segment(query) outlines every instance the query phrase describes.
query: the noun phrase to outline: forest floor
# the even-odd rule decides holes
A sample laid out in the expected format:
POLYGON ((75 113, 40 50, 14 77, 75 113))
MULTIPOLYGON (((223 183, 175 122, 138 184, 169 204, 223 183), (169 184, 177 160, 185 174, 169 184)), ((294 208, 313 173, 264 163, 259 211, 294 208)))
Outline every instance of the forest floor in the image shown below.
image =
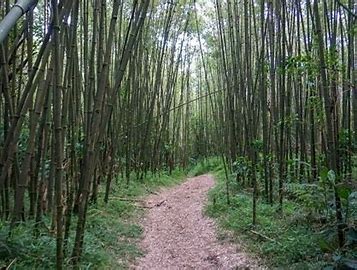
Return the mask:
POLYGON ((163 190, 159 193, 148 196, 145 201, 148 210, 142 221, 144 232, 143 238, 140 244, 146 255, 138 259, 131 269, 262 269, 258 265, 257 261, 243 251, 242 247, 232 243, 226 236, 223 241, 218 232, 215 222, 210 218, 204 215, 204 207, 207 201, 207 193, 214 185, 214 178, 210 175, 204 175, 190 178, 185 182, 177 186, 163 190))

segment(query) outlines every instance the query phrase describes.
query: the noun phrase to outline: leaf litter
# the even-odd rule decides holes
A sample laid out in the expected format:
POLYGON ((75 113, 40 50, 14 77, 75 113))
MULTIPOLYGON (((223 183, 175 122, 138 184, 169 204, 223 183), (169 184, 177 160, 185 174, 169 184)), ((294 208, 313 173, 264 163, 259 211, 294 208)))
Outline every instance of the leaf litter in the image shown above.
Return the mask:
POLYGON ((242 250, 240 246, 229 241, 218 240, 218 231, 215 222, 210 218, 204 215, 203 210, 205 204, 207 200, 207 193, 214 185, 214 180, 212 175, 203 175, 194 178, 190 178, 182 184, 165 190, 157 194, 153 194, 147 197, 145 201, 148 210, 142 220, 142 224, 144 228, 144 234, 140 246, 144 251, 146 255, 138 259, 135 265, 131 267, 132 269, 145 270, 208 269, 265 269, 258 262, 242 250))

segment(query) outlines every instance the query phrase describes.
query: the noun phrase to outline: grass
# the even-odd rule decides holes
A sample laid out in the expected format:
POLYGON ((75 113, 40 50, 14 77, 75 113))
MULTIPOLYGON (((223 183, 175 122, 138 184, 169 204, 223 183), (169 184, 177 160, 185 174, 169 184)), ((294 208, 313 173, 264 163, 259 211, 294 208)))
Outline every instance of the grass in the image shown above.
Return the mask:
MULTIPOLYGON (((179 183, 188 176, 196 176, 211 172, 215 174, 217 181, 216 186, 210 192, 206 213, 217 220, 223 230, 222 237, 227 237, 225 231, 233 232, 233 237, 250 252, 257 255, 269 268, 288 269, 320 269, 324 266, 327 253, 321 251, 321 228, 311 225, 306 219, 306 214, 303 207, 294 201, 285 201, 283 215, 279 214, 277 207, 268 205, 260 200, 257 208, 258 224, 254 228, 251 223, 252 217, 252 205, 251 192, 244 191, 231 176, 229 183, 231 192, 231 205, 226 204, 226 188, 224 171, 220 158, 212 158, 195 163, 188 172, 177 169, 170 175, 164 171, 159 174, 149 174, 145 180, 144 184, 133 178, 129 186, 123 178, 114 183, 108 205, 103 204, 103 194, 100 192, 97 204, 89 206, 81 269, 126 269, 135 259, 143 254, 137 244, 142 235, 142 229, 138 224, 138 218, 143 214, 143 210, 132 202, 120 200, 120 198, 138 199, 162 187, 168 187, 179 183)), ((46 227, 41 230, 38 236, 34 236, 33 231, 34 223, 27 222, 19 226, 8 237, 8 223, 0 223, 0 267, 5 266, 13 261, 12 269, 53 269, 55 265, 55 235, 47 229, 51 226, 48 218, 44 220, 46 227)), ((69 252, 73 245, 74 233, 76 221, 74 217, 71 235, 68 242, 69 252)), ((70 268, 70 261, 65 261, 65 269, 70 268)))
POLYGON ((211 172, 217 171, 221 170, 223 165, 222 164, 221 158, 217 157, 211 157, 213 158, 204 159, 199 161, 191 167, 188 173, 189 176, 197 176, 211 172))
MULTIPOLYGON (((104 204, 103 199, 104 194, 100 192, 97 204, 89 206, 87 217, 86 231, 84 239, 84 245, 83 256, 81 262, 80 269, 126 269, 135 259, 143 254, 137 244, 142 234, 143 229, 138 224, 138 218, 142 215, 143 211, 132 202, 120 200, 120 198, 138 198, 146 195, 161 187, 174 185, 182 181, 186 177, 186 173, 182 170, 177 169, 170 174, 163 172, 157 175, 148 175, 145 184, 133 179, 127 187, 126 181, 119 179, 112 191, 108 204, 104 204)), ((34 228, 35 224, 31 221, 22 224, 15 228, 9 237, 9 223, 0 223, 0 267, 4 267, 12 263, 11 269, 55 269, 56 242, 54 233, 49 230, 50 226, 50 219, 45 217, 44 222, 45 226, 42 227, 38 235, 34 235, 34 228)), ((73 217, 71 232, 68 243, 68 252, 70 252, 73 245, 76 220, 77 218, 73 217)), ((64 269, 69 269, 71 265, 71 261, 65 261, 64 269)))
POLYGON ((306 220, 302 209, 299 204, 292 201, 285 201, 284 206, 283 217, 279 212, 277 206, 271 206, 262 201, 258 201, 257 208, 257 215, 258 223, 254 228, 252 225, 252 196, 241 189, 236 182, 231 179, 230 184, 235 193, 231 194, 231 204, 227 206, 225 192, 225 179, 223 170, 219 168, 215 172, 217 183, 215 188, 210 191, 209 198, 209 202, 206 208, 207 215, 218 220, 220 227, 233 233, 234 238, 246 248, 250 252, 255 254, 262 259, 264 264, 270 268, 285 269, 320 269, 327 264, 324 260, 325 255, 320 248, 321 235, 318 229, 313 227, 306 220))

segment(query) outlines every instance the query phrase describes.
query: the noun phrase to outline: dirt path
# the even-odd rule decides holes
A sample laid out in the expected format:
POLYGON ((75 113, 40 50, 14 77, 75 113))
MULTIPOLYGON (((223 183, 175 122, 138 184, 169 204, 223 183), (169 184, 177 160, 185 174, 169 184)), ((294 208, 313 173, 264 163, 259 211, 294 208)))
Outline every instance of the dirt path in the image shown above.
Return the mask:
POLYGON ((204 175, 197 177, 188 179, 185 183, 170 189, 164 190, 158 195, 149 196, 146 201, 147 206, 151 207, 143 221, 144 231, 144 237, 141 243, 143 250, 147 252, 146 256, 139 259, 134 269, 151 269, 149 270, 179 269, 259 269, 238 247, 230 243, 223 243, 217 240, 216 230, 214 221, 204 216, 202 210, 207 197, 207 192, 214 184, 213 176, 208 175, 204 175))

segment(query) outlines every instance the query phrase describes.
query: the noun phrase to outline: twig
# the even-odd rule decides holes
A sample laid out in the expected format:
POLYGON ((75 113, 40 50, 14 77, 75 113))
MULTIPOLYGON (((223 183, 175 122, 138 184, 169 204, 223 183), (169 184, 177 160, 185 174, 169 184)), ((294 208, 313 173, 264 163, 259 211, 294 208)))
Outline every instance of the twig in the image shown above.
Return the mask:
POLYGON ((118 197, 120 198, 116 197, 112 197, 115 199, 120 201, 135 202, 139 202, 143 203, 143 201, 139 199, 129 198, 122 198, 118 197))
POLYGON ((10 264, 6 267, 6 270, 9 270, 12 265, 16 262, 17 258, 16 258, 12 260, 10 264))
POLYGON ((156 207, 159 207, 167 201, 165 200, 164 200, 160 202, 155 204, 156 207))
POLYGON ((148 206, 140 204, 135 204, 134 203, 135 207, 147 209, 151 209, 155 207, 156 206, 148 206))
POLYGON ((135 206, 142 208, 151 209, 156 207, 160 207, 162 205, 166 202, 166 200, 162 200, 164 201, 159 202, 152 206, 142 205, 135 204, 135 206))
POLYGON ((250 232, 260 237, 270 241, 276 243, 280 245, 282 245, 282 244, 276 241, 276 240, 269 237, 265 235, 263 235, 263 234, 253 230, 250 230, 250 232))
POLYGON ((145 186, 146 191, 151 194, 157 195, 160 194, 156 192, 151 190, 147 187, 145 186))
POLYGON ((142 208, 146 208, 150 209, 155 207, 159 207, 165 203, 167 201, 165 200, 161 201, 157 203, 153 206, 147 206, 145 205, 145 201, 138 199, 131 198, 127 198, 113 197, 115 199, 121 201, 123 201, 135 203, 135 206, 142 208), (140 205, 136 204, 139 203, 140 205))

